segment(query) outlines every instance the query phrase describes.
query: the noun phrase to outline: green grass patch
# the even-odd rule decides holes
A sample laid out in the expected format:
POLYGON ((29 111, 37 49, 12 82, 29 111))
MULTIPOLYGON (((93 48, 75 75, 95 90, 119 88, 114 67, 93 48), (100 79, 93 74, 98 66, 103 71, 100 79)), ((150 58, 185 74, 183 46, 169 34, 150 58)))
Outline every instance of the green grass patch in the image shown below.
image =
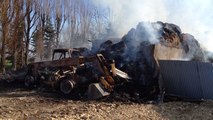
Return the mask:
POLYGON ((5 63, 6 69, 12 69, 12 61, 10 60, 6 60, 6 65, 5 63))

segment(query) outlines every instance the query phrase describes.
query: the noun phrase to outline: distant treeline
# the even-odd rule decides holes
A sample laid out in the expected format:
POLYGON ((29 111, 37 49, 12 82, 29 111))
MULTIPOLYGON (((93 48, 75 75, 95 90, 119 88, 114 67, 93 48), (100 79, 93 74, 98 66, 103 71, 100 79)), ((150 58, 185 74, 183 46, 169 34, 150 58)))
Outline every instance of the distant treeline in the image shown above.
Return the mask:
POLYGON ((6 59, 7 60, 11 61, 12 69, 18 69, 24 65, 28 64, 30 58, 36 58, 42 60, 50 58, 51 54, 53 48, 65 47, 72 47, 76 44, 82 44, 89 39, 94 39, 102 37, 111 34, 110 11, 108 8, 101 8, 100 6, 96 6, 89 0, 0 0, 0 57, 1 59, 0 64, 1 72, 5 72, 6 59))

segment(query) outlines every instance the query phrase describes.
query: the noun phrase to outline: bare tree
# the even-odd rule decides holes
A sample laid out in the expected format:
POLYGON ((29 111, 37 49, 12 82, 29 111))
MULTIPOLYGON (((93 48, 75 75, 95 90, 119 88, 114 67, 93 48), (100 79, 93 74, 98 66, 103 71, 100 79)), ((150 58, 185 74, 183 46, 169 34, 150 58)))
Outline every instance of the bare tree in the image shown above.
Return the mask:
POLYGON ((2 25, 2 36, 1 51, 1 70, 4 74, 5 72, 5 57, 6 43, 8 40, 8 36, 9 26, 13 16, 14 15, 13 6, 12 6, 14 1, 12 0, 1 0, 0 8, 1 10, 1 16, 0 21, 2 25))
POLYGON ((104 9, 99 7, 92 4, 91 1, 85 0, 80 0, 82 1, 76 0, 70 0, 70 2, 66 5, 69 5, 67 12, 68 20, 67 19, 68 27, 67 29, 67 35, 65 36, 69 36, 70 44, 71 46, 82 45, 82 43, 88 42, 86 41, 89 39, 96 39, 94 38, 101 36, 106 30, 107 25, 108 27, 109 22, 109 18, 108 9, 104 9))
POLYGON ((93 13, 93 5, 89 2, 86 1, 88 0, 81 0, 83 1, 79 2, 79 14, 81 23, 80 26, 81 40, 82 38, 83 42, 86 42, 90 36, 90 30, 92 23, 91 25, 93 13))
POLYGON ((20 68, 23 64, 23 45, 24 29, 24 23, 23 18, 24 20, 23 7, 23 0, 15 0, 13 4, 14 14, 14 16, 11 22, 10 32, 11 36, 10 37, 10 41, 8 43, 8 47, 12 57, 12 67, 15 71, 17 69, 15 68, 20 68))
POLYGON ((44 49, 44 44, 45 28, 46 24, 48 19, 51 19, 51 11, 53 4, 52 6, 52 1, 50 0, 40 0, 38 4, 38 9, 39 7, 38 14, 38 26, 37 30, 39 34, 38 37, 38 39, 36 41, 36 48, 35 48, 37 52, 36 53, 36 58, 40 58, 38 59, 43 60, 45 50, 44 49))
POLYGON ((46 28, 44 28, 46 21, 46 14, 44 8, 44 2, 45 1, 41 0, 39 2, 39 11, 38 15, 39 15, 38 27, 37 32, 38 30, 38 37, 37 37, 38 39, 36 41, 36 48, 35 46, 36 52, 36 58, 39 58, 41 60, 43 59, 44 49, 43 38, 44 40, 44 29, 46 28))
POLYGON ((29 50, 30 40, 32 36, 36 29, 37 29, 38 25, 36 24, 38 19, 38 1, 36 0, 26 0, 25 3, 25 32, 24 30, 25 34, 25 58, 24 56, 25 60, 24 59, 26 65, 28 62, 28 58, 29 50))
POLYGON ((56 32, 56 41, 54 46, 57 48, 59 47, 60 33, 63 28, 64 25, 67 19, 66 10, 67 5, 66 7, 67 0, 66 2, 66 0, 62 0, 58 1, 60 0, 55 0, 54 5, 54 11, 53 15, 54 19, 54 23, 56 32))
POLYGON ((93 13, 92 16, 91 25, 92 23, 90 30, 91 37, 94 39, 99 37, 100 38, 104 37, 104 35, 106 32, 110 22, 110 16, 109 12, 110 12, 108 8, 100 8, 100 6, 93 6, 92 13, 93 13))
POLYGON ((80 23, 80 19, 78 22, 77 18, 78 20, 77 16, 78 18, 78 4, 77 6, 78 0, 71 0, 71 2, 67 2, 66 6, 67 4, 66 10, 67 8, 66 13, 67 17, 68 15, 68 22, 69 26, 67 31, 70 31, 66 34, 68 34, 67 37, 68 35, 68 39, 70 42, 70 47, 73 43, 73 41, 75 41, 78 31, 78 27, 80 23))
POLYGON ((71 2, 69 2, 67 9, 68 9, 66 15, 67 13, 68 18, 68 22, 69 28, 68 28, 70 32, 68 34, 70 41, 70 45, 73 46, 73 44, 78 45, 82 44, 86 39, 87 41, 88 36, 88 32, 91 24, 91 14, 92 16, 91 10, 92 10, 90 5, 92 5, 85 0, 78 1, 80 0, 71 0, 71 2))

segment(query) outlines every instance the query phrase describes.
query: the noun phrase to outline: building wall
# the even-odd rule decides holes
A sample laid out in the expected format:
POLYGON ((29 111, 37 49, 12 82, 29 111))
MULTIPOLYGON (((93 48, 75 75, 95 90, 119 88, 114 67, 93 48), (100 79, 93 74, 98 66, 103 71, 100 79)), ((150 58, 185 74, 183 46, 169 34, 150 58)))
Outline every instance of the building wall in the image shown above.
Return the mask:
POLYGON ((183 61, 163 60, 159 60, 160 71, 162 78, 163 86, 165 90, 166 94, 173 95, 185 98, 192 99, 200 99, 198 100, 205 99, 213 99, 213 64, 209 63, 193 61, 183 61))
POLYGON ((156 45, 155 46, 154 55, 156 60, 182 60, 184 59, 185 51, 183 49, 179 48, 169 47, 159 44, 158 44, 156 45))

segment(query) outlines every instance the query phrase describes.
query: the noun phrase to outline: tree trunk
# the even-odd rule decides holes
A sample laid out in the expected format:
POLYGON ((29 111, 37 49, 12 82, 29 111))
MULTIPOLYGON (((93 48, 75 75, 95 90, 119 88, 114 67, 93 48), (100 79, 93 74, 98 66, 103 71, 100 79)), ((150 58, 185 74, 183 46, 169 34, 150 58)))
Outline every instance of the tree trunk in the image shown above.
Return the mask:
POLYGON ((16 53, 18 52, 14 51, 12 58, 12 66, 13 70, 16 70, 17 68, 17 63, 16 65, 17 56, 16 58, 17 54, 16 53))
POLYGON ((5 73, 5 48, 4 43, 5 43, 3 39, 2 43, 2 47, 1 58, 1 69, 2 73, 5 73))
POLYGON ((5 45, 6 41, 7 37, 6 39, 6 33, 8 32, 6 32, 8 29, 7 25, 2 24, 2 44, 1 57, 1 69, 2 73, 5 73, 5 62, 6 64, 5 60, 6 62, 5 57, 5 45))
MULTIPOLYGON (((29 36, 27 36, 26 39, 27 39, 25 45, 26 43, 25 53, 25 57, 24 55, 25 61, 26 66, 28 64, 28 60, 29 46, 29 42, 30 42, 29 38, 30 40, 29 36)), ((30 34, 26 34, 28 35, 30 34)))

